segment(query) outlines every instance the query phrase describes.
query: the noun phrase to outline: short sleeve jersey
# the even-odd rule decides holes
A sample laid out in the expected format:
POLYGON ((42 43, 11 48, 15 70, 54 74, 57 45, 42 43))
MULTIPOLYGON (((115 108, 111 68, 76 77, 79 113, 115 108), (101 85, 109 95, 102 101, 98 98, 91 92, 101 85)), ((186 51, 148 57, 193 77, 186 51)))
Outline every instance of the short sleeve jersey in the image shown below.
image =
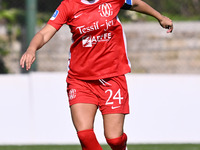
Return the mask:
POLYGON ((63 24, 67 24, 71 28, 72 38, 73 42, 70 48, 69 64, 68 77, 73 78, 84 80, 94 80, 112 77, 121 75, 130 72, 130 65, 129 61, 127 57, 126 46, 126 42, 122 26, 117 16, 120 9, 124 4, 124 0, 98 0, 94 3, 88 4, 85 3, 80 0, 63 0, 51 18, 48 23, 58 30, 60 29, 63 24))

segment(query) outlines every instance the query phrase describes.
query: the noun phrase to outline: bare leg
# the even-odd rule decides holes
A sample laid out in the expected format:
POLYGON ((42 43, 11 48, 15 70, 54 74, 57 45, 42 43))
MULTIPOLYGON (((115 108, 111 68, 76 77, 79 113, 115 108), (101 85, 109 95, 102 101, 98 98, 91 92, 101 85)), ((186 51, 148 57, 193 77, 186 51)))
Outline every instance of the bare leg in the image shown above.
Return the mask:
POLYGON ((89 129, 93 129, 94 119, 96 114, 97 108, 97 106, 93 104, 89 104, 79 103, 80 104, 75 104, 71 106, 71 110, 72 120, 75 127, 78 133, 78 131, 80 131, 89 129))
POLYGON ((123 134, 123 130, 125 115, 123 114, 105 114, 107 115, 103 115, 104 125, 104 133, 106 138, 111 139, 116 138, 122 135, 123 134))
POLYGON ((108 115, 103 115, 104 125, 104 132, 106 139, 108 143, 112 149, 113 150, 125 150, 126 146, 127 137, 125 133, 124 134, 123 130, 125 115, 123 114, 106 114, 108 115))
POLYGON ((88 104, 78 103, 80 104, 75 104, 71 106, 71 112, 73 123, 77 131, 78 136, 82 147, 82 150, 94 150, 95 147, 95 150, 102 150, 102 149, 96 138, 95 134, 93 130, 94 119, 96 114, 97 108, 97 106, 93 104, 88 104))

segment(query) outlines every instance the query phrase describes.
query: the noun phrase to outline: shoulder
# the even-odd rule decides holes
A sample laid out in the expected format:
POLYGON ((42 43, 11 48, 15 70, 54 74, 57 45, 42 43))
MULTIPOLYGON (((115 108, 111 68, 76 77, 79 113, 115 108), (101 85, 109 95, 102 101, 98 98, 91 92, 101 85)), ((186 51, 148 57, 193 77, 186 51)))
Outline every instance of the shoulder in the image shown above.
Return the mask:
POLYGON ((64 16, 68 16, 69 17, 72 13, 72 12, 74 5, 74 1, 72 0, 63 0, 57 9, 58 9, 60 13, 61 11, 64 16))
POLYGON ((63 0, 60 5, 62 5, 64 7, 69 7, 69 5, 71 1, 72 0, 63 0))
POLYGON ((63 0, 60 5, 60 7, 61 5, 63 9, 67 9, 68 10, 72 9, 75 2, 75 0, 63 0))
POLYGON ((101 0, 102 3, 110 3, 116 6, 119 6, 121 8, 123 5, 125 1, 126 0, 101 0))

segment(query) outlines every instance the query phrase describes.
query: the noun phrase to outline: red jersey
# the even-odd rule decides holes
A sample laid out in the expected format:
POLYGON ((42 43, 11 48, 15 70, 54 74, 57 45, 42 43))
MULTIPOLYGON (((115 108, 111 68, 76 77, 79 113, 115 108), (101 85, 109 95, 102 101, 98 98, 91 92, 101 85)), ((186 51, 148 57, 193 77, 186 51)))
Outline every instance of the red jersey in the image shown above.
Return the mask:
POLYGON ((59 6, 51 18, 47 23, 59 30, 63 24, 67 24, 71 30, 73 43, 70 48, 69 65, 68 77, 73 78, 84 80, 94 80, 112 77, 122 75, 130 72, 130 65, 129 61, 127 57, 126 46, 126 42, 122 26, 120 22, 117 17, 118 12, 123 5, 125 0, 96 0, 96 2, 88 4, 82 1, 84 0, 64 0, 59 6))

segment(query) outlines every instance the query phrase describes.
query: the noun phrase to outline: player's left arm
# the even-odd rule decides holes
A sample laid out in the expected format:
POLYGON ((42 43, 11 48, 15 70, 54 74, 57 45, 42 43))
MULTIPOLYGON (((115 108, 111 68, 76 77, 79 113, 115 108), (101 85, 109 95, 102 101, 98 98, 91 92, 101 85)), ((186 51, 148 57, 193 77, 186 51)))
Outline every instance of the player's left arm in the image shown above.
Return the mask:
POLYGON ((127 9, 133 11, 139 12, 144 14, 149 15, 157 19, 162 27, 169 30, 166 31, 168 32, 166 33, 171 33, 173 30, 173 24, 172 20, 167 17, 162 15, 157 11, 149 5, 143 1, 141 0, 126 0, 126 1, 123 7, 125 8, 123 9, 127 9))

